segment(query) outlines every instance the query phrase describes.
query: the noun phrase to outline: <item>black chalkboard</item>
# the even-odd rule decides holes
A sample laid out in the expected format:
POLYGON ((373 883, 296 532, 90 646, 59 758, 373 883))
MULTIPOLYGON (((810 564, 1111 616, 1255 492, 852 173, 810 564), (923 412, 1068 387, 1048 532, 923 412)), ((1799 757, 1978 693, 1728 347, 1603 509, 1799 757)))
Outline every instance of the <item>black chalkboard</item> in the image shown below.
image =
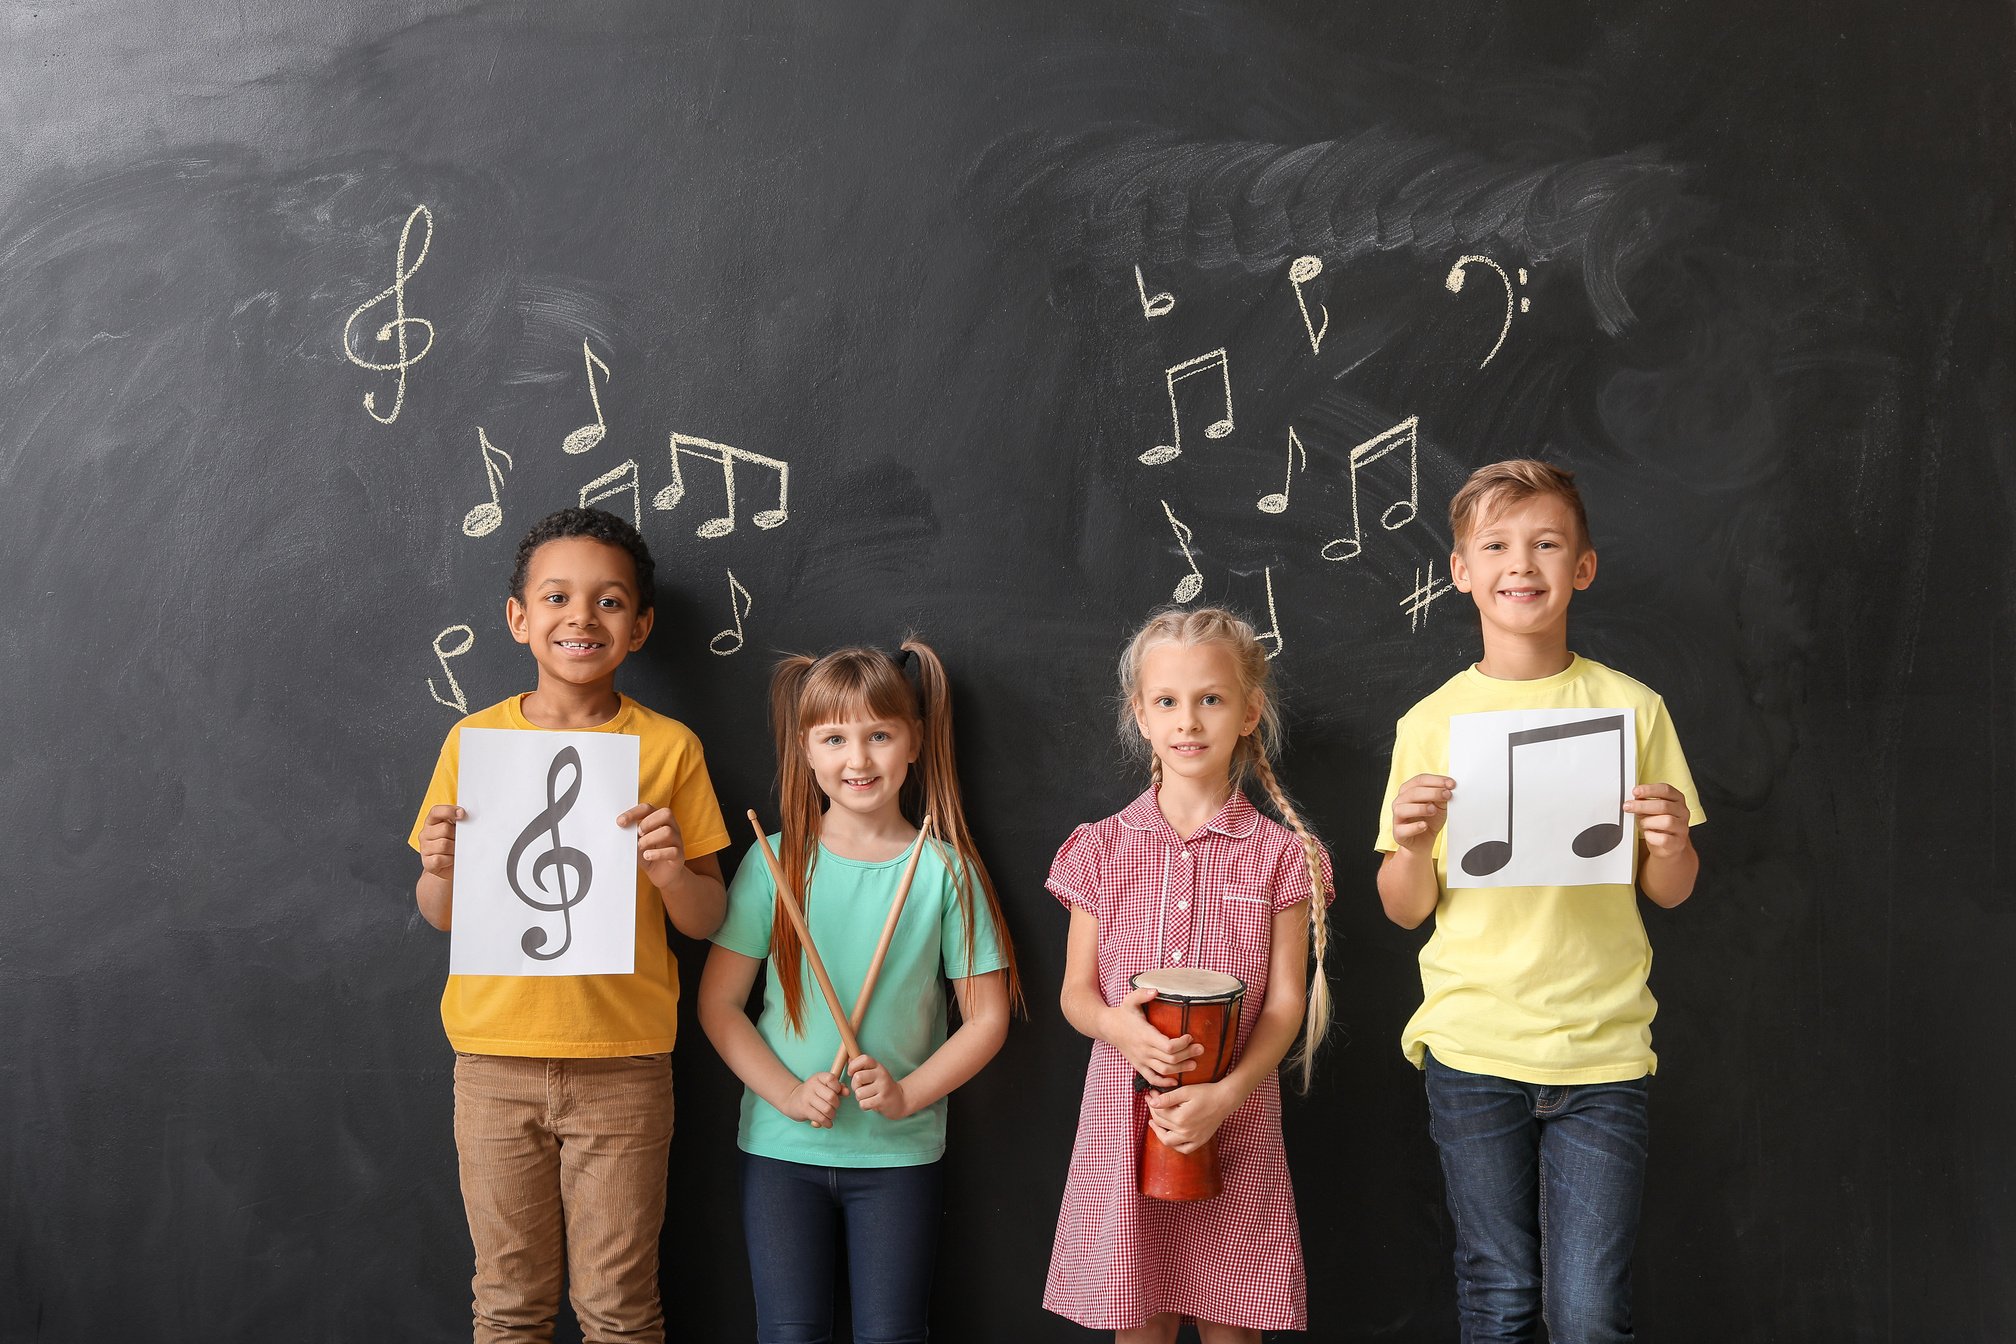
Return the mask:
MULTIPOLYGON (((404 833, 453 712, 530 685, 499 615, 512 543, 527 523, 606 476, 661 558, 661 620, 626 687, 701 733, 728 813, 769 802, 762 694, 770 652, 925 633, 957 677, 967 798, 1024 955, 1035 1015, 955 1106, 937 1333, 960 1342, 1086 1338, 1037 1307, 1087 1049, 1055 1012, 1065 921, 1040 882, 1060 838, 1137 790, 1109 730, 1117 643, 1184 579, 1277 632, 1293 740, 1284 775, 1338 854, 1337 1033, 1314 1094, 1287 1109, 1320 1340, 1454 1340, 1449 1234, 1418 1081, 1397 1053, 1420 941, 1379 916, 1370 847, 1394 718, 1477 652, 1475 619, 1445 581, 1448 495, 1482 461, 1539 453, 1580 473, 1603 566, 1576 613, 1576 646, 1666 694, 1711 812, 1700 893, 1652 926, 1662 1065, 1638 1284, 1645 1341, 1989 1341, 2013 1338, 2008 965, 2016 952, 2012 364, 2012 21, 2005 5, 1603 4, 1075 3, 1071 2, 11 5, 0 35, 0 549, 6 581, 0 847, 0 1339, 449 1339, 466 1331, 468 1256, 449 1127, 451 1058, 434 1013, 448 945, 417 918, 404 833)), ((735 1088, 687 1022, 664 1267, 680 1339, 748 1338, 751 1312, 731 1175, 735 1088)))

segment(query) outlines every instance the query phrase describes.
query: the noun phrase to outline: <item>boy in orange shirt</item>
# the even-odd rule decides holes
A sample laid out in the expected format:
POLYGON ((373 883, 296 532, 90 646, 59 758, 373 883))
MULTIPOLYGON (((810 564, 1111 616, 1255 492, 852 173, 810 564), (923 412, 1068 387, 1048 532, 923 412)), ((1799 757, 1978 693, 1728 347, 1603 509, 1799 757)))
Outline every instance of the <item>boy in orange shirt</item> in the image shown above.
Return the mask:
POLYGON ((631 975, 449 976, 440 1009, 455 1059, 455 1130, 462 1190, 474 1249, 474 1338, 480 1344, 550 1339, 564 1274, 586 1340, 663 1341, 657 1249, 664 1214, 673 1107, 671 1068, 680 984, 664 921, 697 941, 715 932, 726 910, 717 852, 729 842, 696 737, 681 723, 654 713, 614 690, 616 668, 648 638, 653 622, 655 566, 633 526, 601 510, 566 509, 542 519, 519 545, 505 615, 514 639, 529 646, 538 671, 536 689, 467 716, 448 733, 410 838, 423 863, 415 894, 423 918, 444 931, 452 919, 460 732, 465 727, 626 733, 640 738, 639 804, 617 820, 638 829, 635 966, 631 975))

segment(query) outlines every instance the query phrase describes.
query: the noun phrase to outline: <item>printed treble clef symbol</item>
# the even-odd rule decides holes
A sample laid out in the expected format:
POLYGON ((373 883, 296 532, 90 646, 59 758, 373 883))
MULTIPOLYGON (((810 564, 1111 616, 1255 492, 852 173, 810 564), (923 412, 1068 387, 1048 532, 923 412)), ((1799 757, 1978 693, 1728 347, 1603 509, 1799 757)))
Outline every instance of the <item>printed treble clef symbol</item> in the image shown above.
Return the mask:
POLYGON ((405 284, 425 262, 433 234, 432 216, 427 206, 421 203, 408 215, 400 235, 393 284, 352 311, 345 325, 342 340, 344 354, 353 364, 372 371, 397 373, 398 381, 391 412, 380 416, 376 409, 376 391, 364 394, 363 403, 369 415, 380 423, 389 425, 398 418, 406 388, 407 371, 427 356, 435 340, 434 324, 423 318, 406 316, 405 284), (390 297, 394 303, 394 318, 380 326, 374 335, 378 342, 396 341, 397 357, 389 362, 370 359, 359 353, 352 343, 351 331, 361 316, 390 297), (406 263, 410 236, 416 220, 424 221, 425 232, 410 266, 406 263), (408 327, 421 329, 426 341, 417 351, 409 351, 408 327))
POLYGON ((526 931, 521 940, 523 953, 540 961, 554 961, 571 947, 571 908, 585 899, 592 881, 592 866, 589 856, 579 849, 562 844, 559 823, 576 802, 582 784, 582 764, 578 749, 567 745, 554 756, 548 771, 546 808, 532 818, 513 845, 507 857, 506 874, 511 889, 522 902, 536 910, 559 913, 563 921, 563 938, 557 950, 543 951, 548 931, 536 925, 526 931), (531 877, 541 893, 547 893, 545 874, 550 869, 563 869, 556 877, 557 900, 546 901, 525 892, 518 880, 520 858, 541 834, 549 838, 552 846, 532 861, 531 877), (563 767, 572 767, 573 776, 564 793, 556 796, 555 789, 563 767), (569 895, 567 869, 572 871, 577 888, 569 895))

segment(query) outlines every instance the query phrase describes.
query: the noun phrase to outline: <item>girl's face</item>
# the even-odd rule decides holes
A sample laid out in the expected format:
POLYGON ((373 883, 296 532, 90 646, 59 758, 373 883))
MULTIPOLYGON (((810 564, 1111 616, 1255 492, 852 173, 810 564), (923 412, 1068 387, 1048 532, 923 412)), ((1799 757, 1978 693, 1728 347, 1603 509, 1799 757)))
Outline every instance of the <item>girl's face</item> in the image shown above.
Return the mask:
POLYGON ((918 726, 905 719, 854 718, 815 725, 806 732, 803 744, 816 781, 833 805, 865 818, 881 819, 891 812, 900 815, 900 792, 920 748, 918 726))
POLYGON ((1228 781, 1237 741, 1255 730, 1263 710, 1260 696, 1248 696, 1241 688, 1236 657, 1222 641, 1195 645, 1163 644, 1151 648, 1141 659, 1134 711, 1137 724, 1161 766, 1164 780, 1181 779, 1216 786, 1228 781))

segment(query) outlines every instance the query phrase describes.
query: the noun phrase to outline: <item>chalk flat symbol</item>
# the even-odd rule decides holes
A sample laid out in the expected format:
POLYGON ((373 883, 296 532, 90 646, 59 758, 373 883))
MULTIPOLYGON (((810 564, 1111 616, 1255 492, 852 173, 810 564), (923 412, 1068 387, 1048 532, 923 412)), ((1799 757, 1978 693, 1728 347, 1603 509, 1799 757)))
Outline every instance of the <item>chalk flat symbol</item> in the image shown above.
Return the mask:
POLYGON ((1617 760, 1616 819, 1595 824, 1578 833, 1570 844, 1575 856, 1594 859, 1615 849, 1625 833, 1623 808, 1625 716, 1619 714, 1516 731, 1508 734, 1506 748, 1507 800, 1506 839, 1482 841, 1469 849, 1460 861, 1464 872, 1475 877, 1487 876, 1502 869, 1513 857, 1516 835, 1514 806, 1517 772, 1516 752, 1523 746, 1614 732, 1617 736, 1617 760))
POLYGON ((1223 389, 1223 416, 1209 423, 1204 431, 1207 439, 1221 439, 1234 430, 1233 403, 1227 349, 1221 348, 1171 366, 1164 373, 1172 423, 1172 442, 1155 446, 1140 455, 1138 460, 1145 465, 1160 465, 1173 460, 1182 453, 1182 424, 1177 399, 1177 384, 1186 379, 1215 370, 1221 374, 1223 389))
POLYGON ((363 406, 376 422, 388 425, 396 421, 402 407, 406 389, 408 371, 430 353, 435 339, 434 325, 425 319, 406 315, 406 284, 426 261, 433 234, 432 214, 425 204, 416 205, 402 227, 397 248, 394 283, 353 310, 346 321, 342 337, 343 352, 350 362, 369 371, 397 373, 395 398, 389 413, 379 415, 375 391, 363 395, 363 406), (394 341, 397 355, 392 360, 375 360, 359 353, 352 341, 352 331, 361 316, 387 299, 392 300, 394 317, 380 326, 374 336, 379 343, 394 341), (410 239, 416 220, 425 223, 425 233, 410 266, 406 263, 410 239), (415 352, 409 345, 409 328, 423 332, 426 342, 415 352))
POLYGON ((1141 267, 1137 264, 1134 268, 1138 294, 1145 319, 1154 319, 1167 315, 1176 305, 1176 298, 1169 292, 1159 292, 1151 297, 1147 291, 1141 267))

